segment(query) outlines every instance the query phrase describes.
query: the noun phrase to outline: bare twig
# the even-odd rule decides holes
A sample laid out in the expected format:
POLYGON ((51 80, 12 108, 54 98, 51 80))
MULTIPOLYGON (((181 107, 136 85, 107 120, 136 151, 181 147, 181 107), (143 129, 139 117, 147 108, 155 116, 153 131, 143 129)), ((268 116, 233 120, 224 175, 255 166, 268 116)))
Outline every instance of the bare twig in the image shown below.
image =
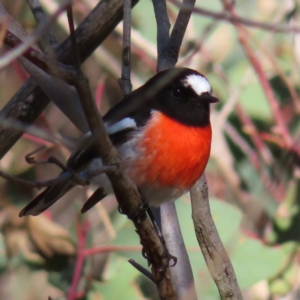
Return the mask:
POLYGON ((72 6, 67 8, 67 12, 68 22, 70 33, 71 46, 72 50, 73 63, 74 67, 78 70, 80 70, 80 60, 78 48, 75 33, 75 28, 72 10, 72 6))
POLYGON ((232 265, 224 247, 221 241, 211 215, 208 200, 208 189, 205 175, 203 174, 191 191, 192 207, 192 215, 197 239, 209 270, 218 288, 221 299, 235 300, 242 299, 242 297, 232 265))
POLYGON ((154 8, 157 26, 157 48, 158 58, 157 67, 157 71, 163 70, 163 64, 164 66, 163 57, 163 52, 166 47, 167 47, 169 39, 170 22, 169 21, 167 12, 166 3, 164 0, 152 0, 154 8))
MULTIPOLYGON (((159 54, 157 70, 159 71, 174 67, 178 60, 179 52, 185 31, 189 21, 191 14, 193 8, 196 0, 183 0, 185 7, 189 7, 189 10, 180 10, 170 37, 164 47, 159 54)), ((166 21, 160 25, 165 27, 166 21)), ((162 15, 165 15, 164 11, 162 15)), ((163 34, 166 35, 166 33, 163 34)))
POLYGON ((124 96, 125 95, 129 94, 132 90, 132 86, 130 77, 131 73, 131 0, 124 0, 123 23, 123 37, 122 60, 122 72, 120 80, 119 78, 119 83, 123 92, 124 96))
POLYGON ((151 273, 152 272, 150 272, 145 268, 139 264, 134 260, 133 259, 129 259, 128 262, 141 273, 153 282, 155 283, 155 282, 151 273))
MULTIPOLYGON (((45 12, 44 12, 43 8, 40 3, 39 0, 27 0, 27 2, 32 12, 37 23, 38 24, 43 23, 47 17, 45 12)), ((59 44, 52 30, 49 27, 46 37, 48 42, 51 46, 55 48, 59 46, 59 44)))

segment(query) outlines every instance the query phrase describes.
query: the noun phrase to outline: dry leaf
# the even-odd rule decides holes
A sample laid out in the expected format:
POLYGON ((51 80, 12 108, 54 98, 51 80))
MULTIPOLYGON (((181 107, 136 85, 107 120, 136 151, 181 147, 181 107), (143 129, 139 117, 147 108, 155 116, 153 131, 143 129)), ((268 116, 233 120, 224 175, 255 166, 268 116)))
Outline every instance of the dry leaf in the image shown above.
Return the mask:
POLYGON ((64 228, 53 222, 41 214, 40 216, 36 217, 28 216, 28 233, 34 244, 45 256, 50 257, 56 254, 61 255, 73 256, 76 252, 74 245, 72 242, 69 234, 64 228))

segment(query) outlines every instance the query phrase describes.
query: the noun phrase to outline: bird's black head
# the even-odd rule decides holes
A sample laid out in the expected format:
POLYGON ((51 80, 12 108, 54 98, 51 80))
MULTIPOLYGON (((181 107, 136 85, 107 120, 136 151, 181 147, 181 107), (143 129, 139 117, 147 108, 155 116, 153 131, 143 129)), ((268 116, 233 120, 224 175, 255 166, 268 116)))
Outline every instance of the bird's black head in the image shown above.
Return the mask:
POLYGON ((150 91, 152 84, 154 90, 156 84, 165 82, 165 84, 152 99, 152 101, 148 104, 153 107, 153 109, 158 110, 177 121, 190 126, 205 126, 209 124, 209 112, 210 114, 209 104, 212 103, 218 102, 218 99, 212 96, 212 89, 207 79, 201 74, 194 70, 186 68, 176 68, 160 72, 146 83, 150 91))
POLYGON ((124 98, 124 99, 106 114, 105 119, 113 123, 118 121, 127 116, 133 117, 139 125, 143 125, 144 121, 148 118, 153 110, 157 110, 165 114, 171 118, 177 121, 190 126, 205 126, 209 124, 209 104, 218 102, 218 99, 212 96, 212 89, 207 79, 201 74, 194 70, 187 68, 175 68, 167 70, 158 73, 150 79, 142 86, 124 98))

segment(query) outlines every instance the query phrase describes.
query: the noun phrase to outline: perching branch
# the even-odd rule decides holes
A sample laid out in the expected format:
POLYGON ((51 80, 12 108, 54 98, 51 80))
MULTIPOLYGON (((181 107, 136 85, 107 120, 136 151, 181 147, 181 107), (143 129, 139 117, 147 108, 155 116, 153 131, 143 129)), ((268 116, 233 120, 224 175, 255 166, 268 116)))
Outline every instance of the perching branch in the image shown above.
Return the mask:
POLYGON ((212 218, 209 206, 208 189, 206 178, 204 174, 203 174, 191 191, 192 215, 197 239, 209 270, 218 288, 220 296, 222 300, 237 300, 242 299, 242 295, 238 285, 237 280, 232 265, 220 238, 212 218))

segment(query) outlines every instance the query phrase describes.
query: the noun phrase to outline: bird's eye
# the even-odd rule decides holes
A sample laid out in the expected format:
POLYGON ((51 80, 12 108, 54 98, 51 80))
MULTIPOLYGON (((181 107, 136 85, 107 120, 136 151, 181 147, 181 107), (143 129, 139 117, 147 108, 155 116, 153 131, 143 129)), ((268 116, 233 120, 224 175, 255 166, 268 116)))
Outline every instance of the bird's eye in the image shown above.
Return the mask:
POLYGON ((171 91, 171 94, 173 98, 177 99, 181 99, 183 96, 183 92, 181 88, 177 87, 175 89, 174 87, 171 91))

